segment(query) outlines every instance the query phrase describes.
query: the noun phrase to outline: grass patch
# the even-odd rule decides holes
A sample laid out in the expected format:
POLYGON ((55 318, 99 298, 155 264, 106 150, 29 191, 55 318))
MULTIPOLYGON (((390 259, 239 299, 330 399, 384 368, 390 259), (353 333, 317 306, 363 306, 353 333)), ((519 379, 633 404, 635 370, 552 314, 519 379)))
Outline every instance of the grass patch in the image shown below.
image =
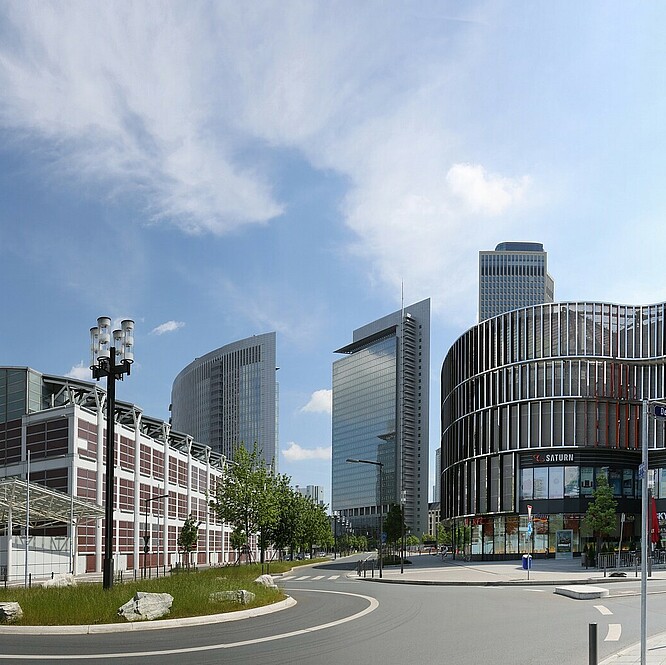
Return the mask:
MULTIPOLYGON (((284 599, 285 595, 281 590, 269 589, 253 582, 262 573, 260 564, 252 564, 196 570, 159 578, 117 583, 109 590, 104 590, 100 584, 80 584, 76 587, 50 588, 35 587, 31 588, 15 587, 0 590, 0 602, 14 601, 19 603, 23 611, 23 619, 12 625, 82 625, 115 623, 123 623, 127 621, 117 615, 118 608, 132 598, 137 591, 171 594, 174 598, 170 613, 163 618, 179 618, 228 612, 268 605, 284 599), (254 593, 256 597, 251 604, 243 605, 233 602, 210 603, 208 597, 211 592, 244 589, 254 593)), ((317 563, 317 559, 303 562, 270 562, 270 574, 285 572, 298 565, 317 563)))

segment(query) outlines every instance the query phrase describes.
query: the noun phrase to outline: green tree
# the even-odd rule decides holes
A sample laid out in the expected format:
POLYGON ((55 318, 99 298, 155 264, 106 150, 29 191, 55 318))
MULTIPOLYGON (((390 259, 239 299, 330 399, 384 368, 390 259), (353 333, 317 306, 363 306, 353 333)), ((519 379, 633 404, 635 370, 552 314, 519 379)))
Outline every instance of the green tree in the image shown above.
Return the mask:
POLYGON ((201 523, 196 521, 190 513, 186 519, 181 529, 177 542, 179 549, 183 554, 183 558, 188 569, 190 565, 190 553, 197 549, 198 535, 198 529, 201 523))
POLYGON ((613 496, 612 488, 608 485, 608 480, 605 474, 597 474, 596 487, 593 495, 593 499, 589 505, 585 515, 584 522, 585 527, 589 529, 596 538, 597 544, 596 551, 601 552, 601 543, 603 536, 610 535, 616 530, 616 516, 617 502, 613 496))
POLYGON ((277 486, 280 482, 267 466, 255 444, 252 451, 248 451, 240 444, 235 450, 233 462, 229 463, 216 488, 214 497, 209 504, 221 520, 232 525, 235 531, 245 534, 246 540, 253 534, 259 533, 259 540, 262 563, 268 542, 270 532, 278 521, 279 513, 277 486))
POLYGON ((401 540, 403 534, 406 530, 403 519, 401 506, 392 503, 384 520, 383 528, 386 534, 386 539, 388 544, 393 546, 394 552, 396 548, 396 544, 401 540))

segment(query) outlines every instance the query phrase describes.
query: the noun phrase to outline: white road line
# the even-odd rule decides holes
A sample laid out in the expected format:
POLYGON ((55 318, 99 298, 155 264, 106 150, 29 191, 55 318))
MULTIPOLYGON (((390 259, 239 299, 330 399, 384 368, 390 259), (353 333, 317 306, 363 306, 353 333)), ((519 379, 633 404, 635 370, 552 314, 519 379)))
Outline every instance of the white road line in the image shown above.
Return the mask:
POLYGON ((608 628, 608 632, 606 637, 604 641, 618 641, 620 638, 622 629, 620 624, 609 624, 608 628))
POLYGON ((315 580, 320 580, 324 578, 326 576, 322 575, 318 575, 320 576, 315 576, 311 579, 314 581, 315 580))
POLYGON ((613 612, 603 605, 595 605, 594 607, 603 615, 611 615, 614 613, 613 612))
POLYGON ((334 580, 339 578, 341 576, 337 575, 332 575, 327 579, 332 580, 334 580))
POLYGON ((294 579, 296 577, 293 575, 289 575, 291 576, 286 576, 281 578, 283 581, 290 580, 294 579))
POLYGON ((350 596, 363 599, 369 602, 368 607, 350 616, 327 623, 286 633, 236 642, 156 651, 96 654, 70 654, 66 655, 36 654, 29 655, 21 654, 0 654, 0 660, 8 660, 12 661, 27 660, 37 661, 44 660, 54 661, 71 660, 90 660, 97 659, 105 660, 181 654, 187 654, 233 648, 268 642, 306 634, 334 627, 362 617, 378 608, 379 602, 374 598, 359 594, 344 592, 317 590, 309 590, 310 593, 324 593, 350 596))
POLYGON ((545 590, 541 589, 525 589, 525 591, 530 592, 541 593, 545 593, 545 590))
POLYGON ((302 581, 310 578, 310 576, 309 575, 305 575, 296 578, 295 581, 302 581))

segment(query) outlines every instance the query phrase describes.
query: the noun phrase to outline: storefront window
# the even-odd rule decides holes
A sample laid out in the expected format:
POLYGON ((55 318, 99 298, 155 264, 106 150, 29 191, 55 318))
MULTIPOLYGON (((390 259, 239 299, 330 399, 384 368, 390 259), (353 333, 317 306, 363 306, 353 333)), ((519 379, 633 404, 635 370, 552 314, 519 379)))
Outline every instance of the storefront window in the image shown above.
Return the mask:
POLYGON ((494 519, 494 554, 505 554, 505 530, 504 517, 498 517, 494 519))
POLYGON ((479 555, 482 551, 481 543, 482 531, 482 524, 474 524, 471 528, 471 554, 475 555, 479 555))
POLYGON ((564 467, 551 467, 549 470, 549 491, 548 495, 550 499, 559 499, 563 498, 564 486, 564 467))
POLYGON ((564 496, 568 498, 578 498, 580 493, 579 480, 579 471, 578 467, 564 467, 564 496))
POLYGON ((534 552, 545 552, 548 547, 548 517, 534 517, 533 521, 534 533, 534 552))
POLYGON ((609 485, 613 491, 613 496, 618 497, 622 497, 622 469, 612 469, 609 471, 608 478, 609 485))
POLYGON ((534 473, 532 468, 528 468, 524 469, 521 469, 521 499, 528 500, 533 499, 533 487, 534 473))
POLYGON ((519 516, 506 516, 506 554, 519 553, 518 545, 519 539, 519 528, 520 520, 519 516))
POLYGON ((540 467, 534 469, 534 499, 548 499, 548 467, 540 467))
POLYGON ((580 524, 581 518, 577 515, 564 514, 563 528, 568 529, 573 531, 573 542, 572 544, 574 552, 580 551, 580 524))
POLYGON ((656 499, 662 499, 666 498, 666 469, 658 469, 659 473, 659 489, 657 490, 657 494, 656 499))
POLYGON ((633 470, 631 469, 623 469, 623 496, 626 498, 634 498, 634 493, 633 470))
POLYGON ((493 535, 494 531, 493 526, 493 518, 484 518, 483 523, 483 544, 484 554, 494 554, 493 541, 493 535))
POLYGON ((551 514, 549 517, 549 543, 548 547, 551 554, 557 551, 556 531, 564 529, 564 525, 563 514, 551 514))
POLYGON ((580 480, 581 496, 590 496, 593 494, 594 484, 594 469, 591 467, 580 467, 580 480))

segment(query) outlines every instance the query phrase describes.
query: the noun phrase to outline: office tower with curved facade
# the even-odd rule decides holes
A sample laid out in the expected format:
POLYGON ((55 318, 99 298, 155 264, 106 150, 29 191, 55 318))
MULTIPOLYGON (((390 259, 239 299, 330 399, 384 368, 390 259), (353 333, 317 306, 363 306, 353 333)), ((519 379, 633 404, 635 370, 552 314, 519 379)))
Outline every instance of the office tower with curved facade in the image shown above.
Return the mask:
MULTIPOLYGON (((625 542, 640 537, 641 493, 641 403, 665 398, 665 304, 636 306, 589 302, 564 302, 522 308, 485 320, 464 333, 452 346, 443 363, 441 381, 442 518, 452 524, 463 526, 464 549, 474 557, 512 557, 527 552, 568 556, 581 552, 588 536, 582 521, 601 473, 606 475, 618 504, 618 540, 622 512, 627 518, 622 530, 625 542), (533 515, 532 536, 528 529, 528 505, 533 515)), ((666 509, 666 458, 664 421, 649 417, 647 422, 649 446, 649 480, 660 511, 666 509)))
POLYGON ((278 460, 276 358, 276 333, 272 332, 254 336, 228 344, 194 360, 178 374, 172 386, 171 421, 174 428, 187 433, 232 460, 235 448, 241 444, 251 451, 255 443, 262 452, 266 464, 277 470, 278 460))

